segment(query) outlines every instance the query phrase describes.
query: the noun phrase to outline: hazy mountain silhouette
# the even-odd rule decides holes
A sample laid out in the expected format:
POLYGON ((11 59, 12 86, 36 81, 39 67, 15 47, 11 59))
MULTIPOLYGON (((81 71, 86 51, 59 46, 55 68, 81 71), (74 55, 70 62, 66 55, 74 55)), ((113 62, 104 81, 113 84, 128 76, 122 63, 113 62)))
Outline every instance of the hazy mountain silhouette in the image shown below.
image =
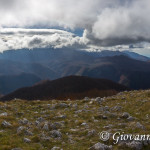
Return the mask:
POLYGON ((68 98, 75 99, 81 99, 85 97, 86 96, 93 97, 102 96, 107 96, 115 94, 120 91, 129 90, 125 86, 115 83, 109 80, 103 79, 98 79, 86 77, 74 76, 68 76, 70 77, 66 77, 51 81, 47 81, 33 86, 31 87, 22 88, 16 91, 1 98, 1 100, 11 100, 15 98, 17 98, 29 100, 34 100, 38 99, 42 100, 51 99, 64 99, 68 98))
POLYGON ((0 76, 0 89, 1 93, 6 94, 7 94, 14 91, 15 90, 22 87, 31 86, 36 83, 40 81, 41 79, 38 77, 32 74, 29 74, 23 73, 19 75, 5 76, 0 76))

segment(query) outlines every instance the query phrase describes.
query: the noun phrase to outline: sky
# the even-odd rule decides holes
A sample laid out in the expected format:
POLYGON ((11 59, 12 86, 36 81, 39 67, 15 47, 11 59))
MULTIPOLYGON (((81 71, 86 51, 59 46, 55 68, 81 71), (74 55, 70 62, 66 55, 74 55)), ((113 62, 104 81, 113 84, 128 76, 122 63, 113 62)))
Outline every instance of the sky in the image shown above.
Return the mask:
POLYGON ((92 51, 95 50, 128 50, 135 51, 144 55, 150 56, 150 21, 149 17, 150 11, 150 1, 148 0, 88 0, 19 0, 0 0, 0 51, 13 49, 30 48, 28 49, 43 47, 50 47, 59 48, 66 47, 80 49, 84 49, 92 51))

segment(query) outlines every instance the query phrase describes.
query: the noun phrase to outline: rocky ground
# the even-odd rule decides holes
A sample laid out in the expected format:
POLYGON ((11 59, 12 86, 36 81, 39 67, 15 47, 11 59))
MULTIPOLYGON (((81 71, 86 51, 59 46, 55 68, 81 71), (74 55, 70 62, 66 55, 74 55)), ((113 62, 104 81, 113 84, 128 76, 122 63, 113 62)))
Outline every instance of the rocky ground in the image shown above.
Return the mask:
POLYGON ((150 150, 150 142, 146 141, 142 142, 134 141, 122 142, 121 140, 118 144, 114 144, 112 136, 108 141, 104 142, 99 138, 99 133, 103 131, 108 131, 111 135, 117 132, 123 132, 126 134, 150 134, 150 91, 149 90, 145 91, 136 91, 126 92, 120 93, 114 96, 105 98, 99 98, 91 99, 87 97, 83 100, 79 100, 73 101, 69 100, 65 101, 58 101, 54 100, 50 101, 41 101, 39 100, 35 101, 15 100, 8 102, 0 102, 0 150, 89 150, 106 150, 113 149, 111 150, 135 149, 139 150, 141 149, 150 150))

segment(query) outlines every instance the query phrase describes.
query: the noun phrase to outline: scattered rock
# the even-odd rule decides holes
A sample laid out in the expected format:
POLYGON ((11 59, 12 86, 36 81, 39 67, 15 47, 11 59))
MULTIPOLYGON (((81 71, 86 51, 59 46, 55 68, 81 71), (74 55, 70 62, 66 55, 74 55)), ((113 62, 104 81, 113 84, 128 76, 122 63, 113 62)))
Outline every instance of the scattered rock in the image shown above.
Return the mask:
POLYGON ((51 110, 52 110, 56 109, 56 105, 55 104, 51 106, 50 109, 51 110))
POLYGON ((121 97, 122 101, 123 100, 127 99, 125 97, 121 97))
POLYGON ((50 141, 51 139, 51 137, 47 136, 43 136, 45 137, 41 137, 41 140, 46 141, 50 141))
POLYGON ((108 111, 106 111, 105 114, 107 114, 109 117, 113 118, 117 118, 119 116, 115 113, 112 113, 108 111))
POLYGON ((85 101, 89 101, 90 100, 89 97, 85 97, 84 99, 85 101))
POLYGON ((127 126, 127 123, 119 123, 118 126, 125 127, 127 126))
POLYGON ((99 142, 99 143, 96 144, 90 148, 88 149, 91 150, 112 150, 112 146, 108 146, 99 142))
POLYGON ((150 140, 144 140, 143 143, 144 146, 146 146, 150 145, 150 140))
POLYGON ((55 119, 66 119, 67 116, 66 115, 62 115, 60 116, 56 116, 55 119))
POLYGON ((94 120, 95 123, 99 122, 99 120, 94 120))
POLYGON ((50 141, 51 139, 51 137, 46 135, 43 133, 39 135, 40 139, 44 141, 50 141))
POLYGON ((98 110, 102 112, 103 110, 104 112, 104 107, 100 107, 98 110))
POLYGON ((134 117, 130 116, 126 119, 129 121, 134 121, 136 119, 134 117))
POLYGON ((131 142, 126 144, 128 148, 129 148, 137 150, 142 150, 143 149, 143 145, 142 142, 137 141, 133 141, 131 142))
POLYGON ((46 120, 42 117, 39 117, 36 121, 40 122, 40 123, 45 121, 46 120))
POLYGON ((144 130, 145 128, 141 123, 137 122, 136 125, 137 128, 144 130))
POLYGON ((94 130, 90 130, 92 131, 88 131, 88 136, 92 136, 96 134, 96 131, 94 130))
POLYGON ((60 150, 60 147, 54 147, 50 150, 60 150))
POLYGON ((82 123, 81 126, 87 126, 89 124, 85 123, 82 123))
POLYGON ((104 109, 104 111, 109 111, 110 107, 109 109, 109 106, 105 106, 104 109))
POLYGON ((8 115, 7 112, 3 112, 5 113, 1 113, 0 116, 7 116, 8 115))
POLYGON ((109 107, 107 106, 103 107, 101 107, 100 106, 99 111, 109 111, 109 107))
POLYGON ((4 120, 2 123, 3 128, 4 127, 8 127, 12 126, 11 123, 8 122, 4 120))
POLYGON ((48 122, 46 122, 43 127, 43 130, 48 131, 49 131, 49 127, 48 122))
POLYGON ((121 111, 122 107, 120 106, 116 106, 111 109, 114 111, 121 111))
MULTIPOLYGON (((138 105, 142 104, 141 101, 136 101, 135 110, 137 107, 137 114, 137 118, 133 117, 128 113, 127 106, 132 104, 132 100, 131 102, 127 100, 122 101, 119 99, 124 96, 126 97, 125 92, 124 95, 120 97, 115 96, 103 99, 99 97, 91 99, 87 97, 83 100, 69 101, 52 101, 41 102, 36 104, 36 102, 30 102, 36 105, 23 104, 25 108, 28 108, 28 110, 22 108, 22 104, 18 103, 21 107, 17 108, 18 102, 12 106, 8 105, 8 115, 6 109, 2 108, 0 116, 5 116, 9 115, 11 120, 14 116, 15 120, 19 120, 19 126, 16 131, 18 135, 16 136, 25 136, 21 139, 26 143, 23 144, 34 142, 40 144, 41 148, 45 148, 44 147, 41 142, 50 142, 48 146, 53 146, 53 147, 52 150, 62 149, 59 147, 61 143, 65 147, 67 147, 67 144, 73 145, 79 141, 75 138, 75 135, 80 136, 81 129, 84 133, 84 135, 80 137, 81 142, 86 137, 90 139, 89 143, 92 143, 90 150, 109 150, 113 147, 108 145, 111 143, 112 145, 113 141, 111 140, 107 143, 98 143, 94 145, 94 139, 98 138, 98 130, 102 128, 110 133, 114 133, 119 131, 121 133, 132 130, 134 128, 141 130, 147 129, 149 121, 150 117, 148 113, 143 116, 142 122, 140 122, 140 118, 138 116, 142 112, 138 110, 138 105), (124 109, 124 103, 127 101, 127 104, 124 109), (54 146, 58 141, 59 139, 59 145, 58 145, 54 146), (35 131, 36 135, 32 136, 35 131), (100 128, 96 125, 100 125, 101 124, 100 128), (11 114, 9 112, 12 108, 11 114), (20 110, 22 112, 17 114, 20 110), (111 100, 114 100, 114 104, 111 100), (105 104, 101 103, 105 101, 105 104), (52 104, 46 104, 50 102, 52 104), (90 111, 92 113, 86 113, 90 111), (105 118, 107 120, 101 120, 105 118), (134 122, 128 122, 132 120, 134 122), (54 110, 51 109, 53 106, 54 110), (33 115, 28 116, 32 113, 33 115), (111 101, 109 104, 109 99, 111 101), (136 121, 139 120, 139 122, 136 121)), ((119 140, 118 145, 113 146, 117 149, 122 143, 124 150, 126 147, 130 149, 140 150, 146 148, 150 145, 150 141, 142 141, 144 142, 126 140, 121 143, 119 140)), ((12 130, 16 130, 17 122, 16 124, 12 121, 8 122, 9 116, 6 120, 2 122, 2 126, 6 127, 13 126, 12 130)), ((2 135, 8 132, 11 128, 4 128, 0 132, 2 135)), ((10 150, 23 150, 18 148, 14 148, 10 150)), ((144 103, 147 102, 148 104, 148 101, 143 101, 144 103)), ((133 96, 139 96, 134 94, 133 94, 133 96)))
POLYGON ((94 100, 100 104, 105 100, 99 97, 98 97, 94 100))
POLYGON ((70 144, 74 144, 76 142, 74 141, 70 138, 69 137, 68 141, 70 144))
POLYGON ((31 131, 27 130, 25 130, 25 135, 30 136, 34 135, 33 134, 31 131))
POLYGON ((84 105, 84 109, 88 109, 90 107, 87 105, 88 104, 84 105))
POLYGON ((130 117, 130 114, 128 112, 125 112, 122 114, 122 118, 126 119, 130 117))
POLYGON ((76 109, 78 108, 78 104, 73 104, 72 107, 76 109))
POLYGON ((22 126, 21 126, 17 128, 17 134, 19 134, 26 128, 22 126))
POLYGON ((25 137, 23 141, 26 143, 30 143, 32 141, 30 139, 26 138, 25 137))
POLYGON ((107 126, 102 127, 105 129, 110 129, 114 126, 111 124, 107 126))
POLYGON ((79 110, 74 112, 77 114, 80 113, 84 110, 79 110))
POLYGON ((65 108, 69 107, 69 105, 65 103, 61 103, 57 105, 57 106, 61 108, 65 108))
POLYGON ((104 115, 103 114, 102 119, 108 119, 108 117, 104 115))
POLYGON ((52 124, 51 123, 50 127, 55 130, 61 128, 62 124, 58 122, 56 122, 52 124))
POLYGON ((51 104, 47 104, 47 107, 50 108, 51 104))
POLYGON ((26 125, 30 122, 25 118, 22 119, 24 120, 19 120, 19 123, 23 125, 26 125))
POLYGON ((40 124, 40 122, 36 120, 35 123, 36 126, 39 126, 40 124))
POLYGON ((61 138, 62 136, 61 132, 57 131, 58 130, 54 130, 50 132, 52 137, 55 138, 61 138))

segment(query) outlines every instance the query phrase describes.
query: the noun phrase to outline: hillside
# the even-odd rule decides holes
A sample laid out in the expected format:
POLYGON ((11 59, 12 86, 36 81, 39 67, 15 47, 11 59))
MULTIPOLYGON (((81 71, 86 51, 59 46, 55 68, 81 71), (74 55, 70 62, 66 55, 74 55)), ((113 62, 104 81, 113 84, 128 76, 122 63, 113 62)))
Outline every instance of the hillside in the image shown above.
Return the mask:
POLYGON ((111 97, 101 98, 86 98, 82 100, 66 101, 58 101, 54 100, 50 101, 49 100, 45 101, 30 101, 16 100, 4 102, 0 103, 1 110, 0 111, 0 124, 1 130, 0 134, 1 138, 0 143, 0 149, 3 150, 45 150, 61 149, 68 150, 86 150, 90 148, 90 150, 97 150, 95 145, 100 146, 104 149, 121 150, 150 150, 150 143, 146 141, 144 142, 130 141, 126 142, 122 141, 116 144, 112 143, 116 141, 114 141, 111 136, 109 140, 105 142, 101 140, 99 135, 102 131, 106 131, 113 134, 119 132, 122 134, 146 135, 149 134, 150 128, 150 108, 150 90, 145 91, 138 91, 122 92, 116 95, 111 97), (102 145, 103 142, 106 145, 102 145))
POLYGON ((23 88, 20 89, 1 98, 1 100, 11 100, 15 98, 17 98, 29 100, 34 100, 38 99, 42 100, 51 99, 69 99, 67 98, 76 99, 81 99, 85 97, 86 96, 92 97, 103 96, 109 96, 115 94, 120 91, 129 90, 126 87, 119 84, 113 82, 109 80, 103 79, 98 79, 86 77, 74 76, 68 76, 70 77, 66 77, 51 81, 46 81, 44 82, 31 87, 23 88))

